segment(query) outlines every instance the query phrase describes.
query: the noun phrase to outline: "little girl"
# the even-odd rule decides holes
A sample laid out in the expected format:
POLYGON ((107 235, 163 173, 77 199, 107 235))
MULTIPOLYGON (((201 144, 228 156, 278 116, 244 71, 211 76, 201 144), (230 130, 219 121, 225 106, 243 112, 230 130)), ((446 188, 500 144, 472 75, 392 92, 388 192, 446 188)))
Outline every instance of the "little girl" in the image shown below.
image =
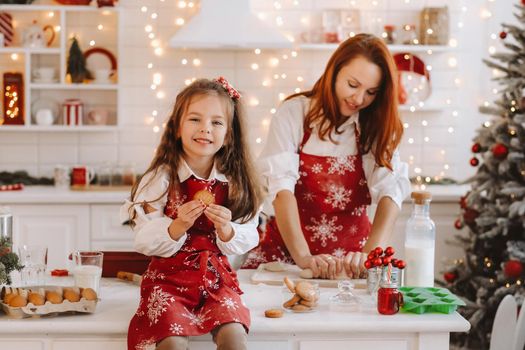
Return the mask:
POLYGON ((262 199, 262 191, 254 171, 246 143, 239 94, 223 77, 212 81, 204 79, 196 81, 180 92, 153 161, 139 182, 132 188, 130 200, 126 201, 121 212, 132 220, 135 233, 135 250, 153 258, 143 277, 139 307, 130 323, 128 334, 128 349, 139 350, 156 345, 156 349, 187 349, 189 337, 211 332, 218 349, 246 349, 246 333, 250 325, 249 311, 240 299, 241 292, 236 276, 227 259, 226 254, 243 254, 258 245, 258 212, 262 199))

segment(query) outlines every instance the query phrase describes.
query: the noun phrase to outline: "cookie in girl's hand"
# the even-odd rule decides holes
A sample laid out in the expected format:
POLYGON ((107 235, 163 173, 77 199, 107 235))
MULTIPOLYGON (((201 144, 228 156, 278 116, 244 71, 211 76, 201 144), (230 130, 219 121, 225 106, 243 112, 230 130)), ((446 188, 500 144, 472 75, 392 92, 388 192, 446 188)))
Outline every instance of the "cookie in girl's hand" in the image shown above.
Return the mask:
POLYGON ((193 199, 202 201, 206 206, 215 203, 215 199, 214 195, 210 192, 206 190, 201 190, 197 192, 194 194, 193 199))

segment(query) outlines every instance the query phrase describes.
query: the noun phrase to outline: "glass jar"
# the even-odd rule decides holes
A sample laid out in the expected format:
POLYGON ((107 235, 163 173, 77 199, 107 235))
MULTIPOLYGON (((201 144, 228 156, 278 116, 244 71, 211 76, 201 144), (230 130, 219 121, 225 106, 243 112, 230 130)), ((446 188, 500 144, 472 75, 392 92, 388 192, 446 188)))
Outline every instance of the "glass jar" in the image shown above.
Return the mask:
POLYGON ((135 169, 133 164, 129 163, 122 166, 122 184, 126 186, 131 186, 134 184, 135 180, 135 169))
POLYGON ((418 36, 417 35, 415 25, 411 24, 406 24, 403 26, 402 39, 402 44, 407 45, 415 45, 419 44, 418 36))
POLYGON ((398 290, 396 285, 392 283, 381 283, 381 286, 378 291, 377 304, 377 309, 380 314, 387 315, 392 315, 398 312, 403 303, 403 298, 402 293, 398 290))
POLYGON ((335 10, 327 10, 323 11, 322 18, 322 22, 324 38, 324 43, 335 43, 339 42, 339 34, 340 20, 340 16, 339 11, 335 10))

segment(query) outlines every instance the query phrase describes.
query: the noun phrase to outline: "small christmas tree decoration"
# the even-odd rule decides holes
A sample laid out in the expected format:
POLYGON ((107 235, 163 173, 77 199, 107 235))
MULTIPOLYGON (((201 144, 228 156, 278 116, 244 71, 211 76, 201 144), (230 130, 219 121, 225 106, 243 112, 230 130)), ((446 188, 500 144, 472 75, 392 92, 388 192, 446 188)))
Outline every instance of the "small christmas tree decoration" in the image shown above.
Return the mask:
POLYGON ((505 39, 507 37, 507 33, 505 31, 501 31, 499 34, 499 36, 501 39, 505 39))
POLYGON ((478 143, 474 143, 471 148, 472 152, 475 153, 479 153, 481 150, 481 145, 478 143))
POLYGON ((504 265, 504 275, 508 278, 516 279, 520 277, 522 275, 523 271, 523 266, 521 262, 516 260, 508 260, 504 265))
POLYGON ((448 271, 450 272, 445 272, 443 276, 444 280, 449 283, 453 283, 457 278, 458 276, 456 272, 454 272, 448 271))
POLYGON ((77 39, 73 36, 72 42, 69 53, 67 64, 67 74, 70 74, 71 82, 76 83, 83 83, 88 76, 88 72, 86 66, 86 61, 84 56, 81 50, 77 39))
POLYGON ((498 143, 494 145, 492 149, 493 156, 499 159, 503 159, 507 156, 508 152, 508 148, 504 145, 500 143, 498 143))
POLYGON ((474 167, 478 165, 479 164, 479 160, 475 157, 474 157, 470 159, 470 165, 474 167))
POLYGON ((15 270, 21 270, 22 266, 17 255, 11 251, 11 242, 9 238, 0 235, 0 285, 5 284, 11 284, 10 273, 15 270))

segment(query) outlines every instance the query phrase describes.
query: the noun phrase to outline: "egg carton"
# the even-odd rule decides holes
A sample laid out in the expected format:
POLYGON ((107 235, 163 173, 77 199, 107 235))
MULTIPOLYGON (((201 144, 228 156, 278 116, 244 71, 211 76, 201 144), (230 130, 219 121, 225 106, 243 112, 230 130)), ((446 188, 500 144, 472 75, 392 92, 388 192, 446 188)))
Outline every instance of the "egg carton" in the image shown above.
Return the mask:
POLYGON ((457 307, 466 305, 464 301, 445 288, 429 287, 403 287, 399 288, 403 295, 403 305, 401 309, 404 312, 420 314, 433 312, 449 314, 456 311, 457 307))
MULTIPOLYGON (((44 305, 35 305, 31 303, 27 303, 27 305, 22 307, 13 307, 0 301, 1 308, 10 318, 19 319, 31 317, 52 316, 74 312, 85 313, 94 313, 99 299, 93 300, 89 300, 82 298, 77 302, 71 302, 65 299, 59 304, 54 304, 48 301, 45 302, 44 305)), ((17 288, 3 287, 0 295, 3 297, 7 293, 13 293, 27 296, 28 293, 35 292, 44 295, 46 291, 56 291, 62 295, 63 287, 59 286, 34 286, 36 287, 17 288)))

